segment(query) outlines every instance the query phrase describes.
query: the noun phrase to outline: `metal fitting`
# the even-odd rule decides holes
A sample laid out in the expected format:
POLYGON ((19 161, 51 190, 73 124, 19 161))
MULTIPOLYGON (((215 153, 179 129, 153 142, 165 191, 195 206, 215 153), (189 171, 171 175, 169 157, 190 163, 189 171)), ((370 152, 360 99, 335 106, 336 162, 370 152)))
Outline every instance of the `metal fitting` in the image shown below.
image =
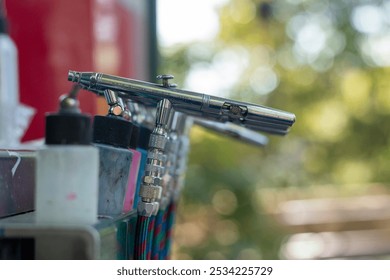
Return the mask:
POLYGON ((61 112, 67 112, 76 113, 80 113, 79 105, 79 101, 78 100, 68 96, 69 95, 64 95, 60 97, 60 108, 61 112))
POLYGON ((241 121, 245 120, 246 115, 247 117, 248 112, 248 108, 245 106, 240 104, 236 104, 228 102, 225 102, 222 107, 221 110, 223 114, 227 116, 229 120, 233 120, 237 119, 241 121))
POLYGON ((164 154, 160 151, 155 149, 153 150, 149 150, 147 156, 148 159, 152 159, 161 161, 162 162, 166 162, 167 160, 167 155, 164 154))
MULTIPOLYGON (((150 137, 144 177, 139 194, 143 203, 154 203, 155 208, 150 215, 157 215, 159 207, 159 200, 161 199, 163 190, 163 178, 166 160, 166 156, 164 155, 164 151, 167 141, 167 134, 166 129, 171 111, 172 106, 169 100, 165 99, 158 103, 155 127, 150 137)), ((147 210, 141 203, 138 209, 139 215, 149 215, 150 205, 147 210)), ((166 203, 164 200, 164 207, 166 203)))
POLYGON ((144 176, 143 178, 143 182, 147 184, 153 184, 154 180, 154 177, 150 176, 144 176))
POLYGON ((159 75, 158 74, 157 79, 162 80, 162 86, 165 87, 169 88, 170 87, 175 87, 178 85, 169 83, 169 80, 173 79, 174 77, 173 75, 165 74, 161 74, 163 75, 159 75))
POLYGON ((160 126, 165 129, 169 122, 172 111, 172 106, 171 102, 167 99, 162 99, 158 104, 156 115, 156 127, 158 127, 160 126))
POLYGON ((60 111, 64 113, 80 113, 79 102, 77 98, 78 97, 78 93, 81 88, 79 85, 75 84, 72 88, 68 94, 60 96, 60 111))
POLYGON ((153 205, 153 210, 152 215, 157 216, 159 209, 159 202, 153 202, 154 206, 153 205))
POLYGON ((123 102, 121 102, 117 96, 117 93, 111 90, 107 89, 104 92, 104 96, 108 105, 109 105, 109 114, 113 115, 118 116, 122 115, 124 109, 123 106, 123 102))
POLYGON ((109 110, 109 114, 117 116, 121 116, 123 112, 123 110, 121 106, 119 105, 114 105, 110 106, 109 110))
POLYGON ((162 186, 162 177, 164 173, 165 169, 166 157, 162 152, 163 151, 156 149, 152 149, 154 150, 149 150, 147 157, 147 159, 145 169, 145 175, 143 181, 147 184, 151 184, 159 186, 162 186))
POLYGON ((147 172, 155 174, 163 174, 164 172, 165 167, 164 169, 164 167, 160 165, 148 164, 145 168, 145 172, 147 172))
POLYGON ((147 175, 143 177, 143 181, 141 181, 145 184, 149 184, 157 186, 161 186, 162 184, 162 178, 159 176, 158 176, 147 175))
POLYGON ((161 150, 164 150, 166 145, 167 139, 166 135, 164 135, 152 133, 150 137, 149 144, 149 148, 153 148, 161 150))
POLYGON ((139 214, 139 215, 149 217, 155 213, 156 209, 156 203, 152 202, 146 202, 140 201, 137 206, 137 210, 139 214))
POLYGON ((140 192, 140 196, 141 196, 143 201, 152 202, 161 198, 162 191, 162 187, 154 185, 148 184, 143 184, 141 187, 140 192))

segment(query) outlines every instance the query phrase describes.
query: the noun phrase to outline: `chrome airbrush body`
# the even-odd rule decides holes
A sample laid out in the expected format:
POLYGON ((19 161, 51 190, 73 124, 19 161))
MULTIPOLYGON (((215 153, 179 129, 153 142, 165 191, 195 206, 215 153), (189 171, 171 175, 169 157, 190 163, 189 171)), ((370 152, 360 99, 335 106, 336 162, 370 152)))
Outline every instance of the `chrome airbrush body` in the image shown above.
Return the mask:
POLYGON ((117 92, 118 96, 124 99, 129 99, 142 104, 155 107, 160 100, 164 99, 168 99, 175 110, 195 117, 199 117, 219 122, 232 122, 253 130, 282 135, 286 134, 295 121, 295 115, 291 113, 254 104, 236 101, 228 99, 190 91, 179 89, 169 84, 165 78, 162 85, 120 77, 101 73, 69 71, 68 76, 69 81, 77 83, 83 88, 100 95, 104 95, 104 91, 108 89, 117 92))

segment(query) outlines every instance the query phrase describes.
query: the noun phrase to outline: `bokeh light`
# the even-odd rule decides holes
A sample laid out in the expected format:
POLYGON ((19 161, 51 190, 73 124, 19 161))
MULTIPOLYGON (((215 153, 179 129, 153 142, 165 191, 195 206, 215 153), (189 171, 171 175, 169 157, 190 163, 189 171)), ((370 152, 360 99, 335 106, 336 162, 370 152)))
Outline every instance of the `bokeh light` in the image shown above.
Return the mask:
MULTIPOLYGON (((296 234, 288 235, 286 231, 299 231, 278 220, 277 214, 284 202, 296 199, 328 198, 366 196, 373 193, 382 194, 389 192, 390 136, 390 1, 369 1, 287 0, 280 1, 226 0, 212 6, 218 23, 210 28, 213 37, 180 47, 176 44, 170 49, 166 45, 161 49, 166 71, 179 75, 178 83, 192 90, 266 105, 295 113, 298 119, 288 136, 281 138, 271 136, 265 148, 252 147, 196 127, 191 133, 192 150, 190 155, 186 189, 182 203, 183 214, 178 218, 178 258, 218 259, 317 258, 331 252, 342 255, 337 248, 344 236, 330 232, 314 234, 304 227, 296 234)), ((373 228, 369 235, 357 233, 358 237, 371 238, 377 234, 373 228)), ((339 226, 331 225, 330 230, 340 230, 339 226)))

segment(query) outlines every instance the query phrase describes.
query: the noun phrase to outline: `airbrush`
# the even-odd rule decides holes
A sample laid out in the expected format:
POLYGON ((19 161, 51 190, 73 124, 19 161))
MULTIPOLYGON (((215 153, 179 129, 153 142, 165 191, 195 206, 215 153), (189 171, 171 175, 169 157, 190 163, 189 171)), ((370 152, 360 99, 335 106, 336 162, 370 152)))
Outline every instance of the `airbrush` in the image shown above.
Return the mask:
MULTIPOLYGON (((233 124, 241 128, 281 135, 286 134, 295 120, 295 115, 290 113, 262 106, 179 89, 173 84, 168 83, 174 77, 166 74, 156 77, 162 80, 162 84, 149 83, 101 73, 68 71, 68 80, 78 84, 79 86, 96 94, 106 96, 108 92, 114 93, 117 98, 138 103, 149 108, 157 108, 154 128, 150 138, 146 165, 140 188, 140 199, 138 203, 138 217, 136 229, 136 238, 134 252, 134 259, 151 259, 150 246, 145 247, 144 244, 150 244, 157 236, 160 241, 166 240, 161 235, 164 231, 159 231, 152 235, 154 226, 155 220, 159 221, 158 216, 168 215, 167 207, 164 202, 168 202, 167 197, 162 197, 162 193, 168 193, 167 185, 163 184, 163 174, 170 174, 165 170, 171 163, 166 158, 170 145, 166 146, 169 137, 167 128, 170 122, 170 117, 176 112, 182 113, 190 117, 195 117, 226 125, 218 130, 241 136, 244 134, 234 129, 227 129, 226 124, 233 124), (160 204, 166 206, 160 209, 160 204)), ((153 249, 157 259, 167 254, 162 251, 153 249)), ((161 242, 154 242, 154 248, 160 247, 161 242)), ((161 220, 158 224, 158 229, 166 223, 161 220)))
POLYGON ((268 142, 268 138, 260 133, 256 132, 244 127, 229 122, 223 123, 219 123, 202 119, 196 118, 193 123, 210 130, 215 131, 220 133, 253 145, 258 146, 266 146, 268 142))
POLYGON ((84 72, 68 71, 68 80, 78 84, 83 88, 100 95, 104 95, 105 90, 111 90, 116 92, 119 97, 149 106, 156 107, 158 102, 164 99, 169 100, 175 110, 194 117, 199 117, 210 120, 220 122, 230 122, 258 131, 281 135, 285 135, 288 131, 295 121, 295 115, 291 113, 267 107, 249 103, 236 101, 230 99, 189 91, 176 88, 176 85, 169 83, 170 75, 163 75, 158 78, 162 78, 162 84, 158 84, 135 80, 107 74, 92 72, 84 72))

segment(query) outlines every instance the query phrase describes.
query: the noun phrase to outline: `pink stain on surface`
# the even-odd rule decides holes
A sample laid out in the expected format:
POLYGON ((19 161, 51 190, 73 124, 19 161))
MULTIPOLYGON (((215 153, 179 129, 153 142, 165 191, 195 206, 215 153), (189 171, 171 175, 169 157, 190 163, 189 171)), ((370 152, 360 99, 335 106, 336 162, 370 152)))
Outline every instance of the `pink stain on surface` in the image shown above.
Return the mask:
POLYGON ((71 201, 76 199, 77 198, 77 194, 74 192, 72 192, 68 194, 66 198, 66 199, 71 201))

